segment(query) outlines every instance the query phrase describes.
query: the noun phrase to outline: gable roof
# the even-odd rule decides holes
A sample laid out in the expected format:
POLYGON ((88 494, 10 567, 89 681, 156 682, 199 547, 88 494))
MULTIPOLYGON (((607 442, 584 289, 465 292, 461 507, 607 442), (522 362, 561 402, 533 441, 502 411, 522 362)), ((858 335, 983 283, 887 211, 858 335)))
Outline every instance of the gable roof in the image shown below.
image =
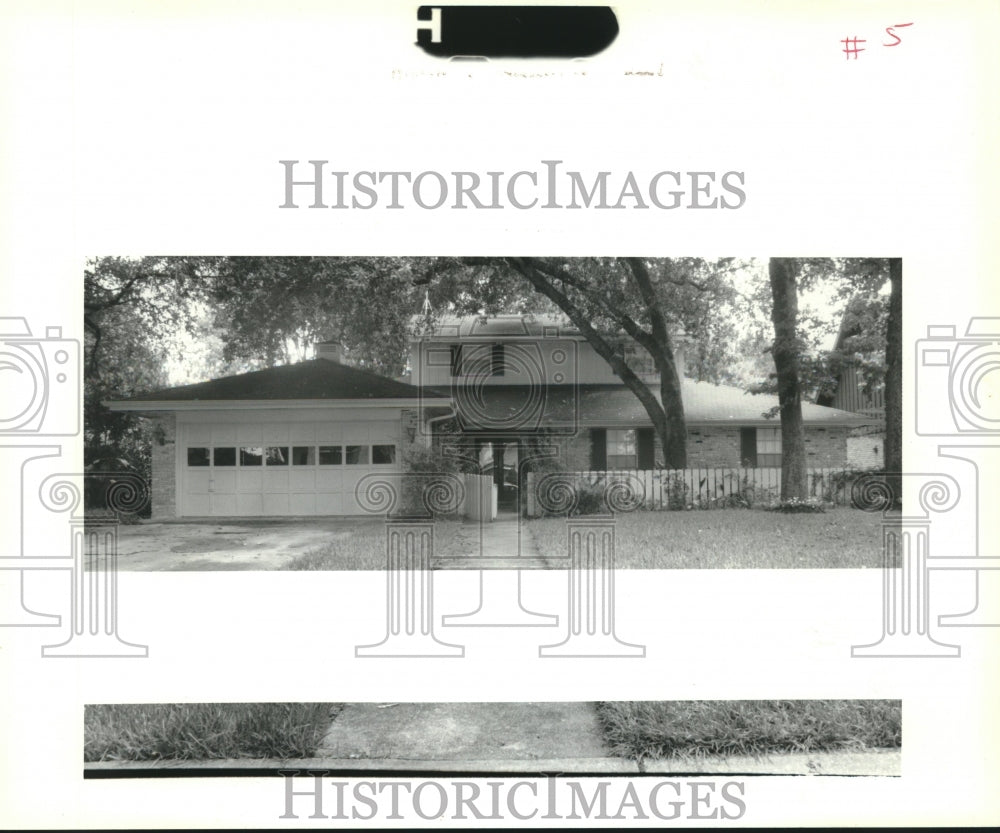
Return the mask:
POLYGON ((220 378, 204 382, 163 389, 112 402, 110 407, 126 403, 162 403, 271 400, 276 402, 286 400, 308 400, 331 401, 356 400, 366 401, 385 400, 417 400, 423 397, 441 398, 444 403, 447 397, 431 392, 422 392, 415 386, 363 370, 325 359, 310 359, 302 362, 220 378))
MULTIPOLYGON (((578 387, 578 400, 571 385, 549 386, 542 392, 529 393, 525 387, 499 385, 477 386, 465 394, 460 386, 451 391, 455 409, 462 413, 466 404, 468 428, 485 430, 517 422, 519 414, 524 414, 533 408, 539 409, 541 425, 568 427, 576 425, 597 427, 644 426, 649 424, 649 418, 643 405, 629 389, 622 385, 584 385, 578 387)), ((747 426, 780 427, 780 417, 765 418, 764 413, 778 407, 778 396, 746 393, 740 388, 685 379, 682 384, 685 420, 690 425, 707 423, 747 426)), ((802 406, 804 424, 811 426, 858 425, 871 422, 870 418, 854 413, 804 402, 802 406)), ((448 393, 448 388, 436 388, 439 392, 448 393)))

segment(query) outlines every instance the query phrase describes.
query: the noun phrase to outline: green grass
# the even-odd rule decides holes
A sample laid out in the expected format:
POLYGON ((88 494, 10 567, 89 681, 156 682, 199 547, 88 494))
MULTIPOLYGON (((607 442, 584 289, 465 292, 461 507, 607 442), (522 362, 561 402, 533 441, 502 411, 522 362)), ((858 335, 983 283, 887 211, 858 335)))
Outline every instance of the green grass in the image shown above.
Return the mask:
POLYGON ((313 757, 332 719, 342 707, 337 703, 261 703, 257 704, 157 704, 87 705, 84 716, 84 761, 147 761, 168 759, 199 760, 247 757, 287 759, 313 757))
POLYGON ((606 745, 613 754, 630 759, 697 758, 712 755, 724 756, 832 750, 863 750, 901 747, 901 700, 770 700, 766 701, 696 701, 606 702, 596 704, 606 745))
MULTIPOLYGON (((338 538, 323 546, 307 551, 284 565, 281 569, 295 571, 368 570, 384 570, 386 566, 386 533, 384 524, 373 524, 360 527, 347 536, 338 538)), ((468 553, 458 551, 460 521, 435 521, 434 530, 434 555, 463 555, 468 553)))
MULTIPOLYGON (((761 510, 720 509, 714 510, 640 512, 618 515, 616 519, 616 567, 642 569, 672 569, 741 568, 747 569, 830 568, 882 567, 882 516, 840 506, 821 514, 786 514, 761 510)), ((529 521, 527 527, 544 557, 566 554, 566 521, 560 517, 529 521)))

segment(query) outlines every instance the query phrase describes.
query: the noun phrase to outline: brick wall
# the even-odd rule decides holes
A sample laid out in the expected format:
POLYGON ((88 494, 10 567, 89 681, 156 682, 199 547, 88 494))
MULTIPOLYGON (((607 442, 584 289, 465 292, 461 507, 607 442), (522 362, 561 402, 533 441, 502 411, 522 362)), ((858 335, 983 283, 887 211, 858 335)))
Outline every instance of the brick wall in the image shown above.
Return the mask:
MULTIPOLYGON (((741 444, 739 427, 690 426, 688 430, 687 453, 688 467, 737 467, 741 465, 741 444)), ((805 433, 806 462, 808 467, 827 467, 848 465, 848 429, 843 427, 816 428, 807 426, 805 433)), ((584 471, 590 469, 590 430, 583 429, 574 437, 564 443, 564 464, 569 470, 584 471)), ((663 467, 664 458, 659 437, 655 437, 655 460, 658 468, 663 467)))
MULTIPOLYGON (((688 467, 732 467, 741 465, 740 428, 727 426, 721 427, 693 426, 688 428, 687 451, 687 459, 688 467)), ((657 462, 662 461, 663 457, 657 439, 657 462)))
POLYGON ((884 438, 882 434, 872 434, 861 436, 849 436, 846 441, 848 464, 853 467, 861 468, 880 467, 884 465, 884 438))
POLYGON ((151 507, 153 520, 176 517, 176 418, 174 414, 164 414, 153 419, 153 433, 151 466, 152 470, 151 507))
POLYGON ((847 462, 847 442, 848 428, 844 427, 812 428, 806 427, 805 432, 806 467, 826 467, 845 466, 847 462))

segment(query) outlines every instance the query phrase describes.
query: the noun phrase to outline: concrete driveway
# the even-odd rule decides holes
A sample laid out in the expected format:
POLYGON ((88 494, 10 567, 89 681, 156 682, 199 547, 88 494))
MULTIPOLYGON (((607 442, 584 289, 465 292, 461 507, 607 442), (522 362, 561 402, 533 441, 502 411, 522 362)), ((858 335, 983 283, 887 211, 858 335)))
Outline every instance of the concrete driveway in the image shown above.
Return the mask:
POLYGON ((349 536, 360 528, 383 524, 381 519, 328 519, 297 518, 270 520, 246 519, 216 519, 201 522, 167 523, 152 522, 120 526, 118 530, 119 569, 130 571, 208 571, 233 570, 277 570, 310 550, 349 536))

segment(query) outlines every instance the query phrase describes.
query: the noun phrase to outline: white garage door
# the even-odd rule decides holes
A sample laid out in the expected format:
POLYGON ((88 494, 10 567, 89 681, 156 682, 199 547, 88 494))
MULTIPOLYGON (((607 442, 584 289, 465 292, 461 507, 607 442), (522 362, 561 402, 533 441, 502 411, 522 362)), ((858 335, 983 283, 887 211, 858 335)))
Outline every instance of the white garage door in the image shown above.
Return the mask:
POLYGON ((355 515, 363 513, 355 498, 355 488, 362 477, 373 472, 398 470, 399 422, 383 421, 334 423, 330 422, 207 424, 185 424, 181 446, 180 506, 183 516, 207 516, 355 515))

